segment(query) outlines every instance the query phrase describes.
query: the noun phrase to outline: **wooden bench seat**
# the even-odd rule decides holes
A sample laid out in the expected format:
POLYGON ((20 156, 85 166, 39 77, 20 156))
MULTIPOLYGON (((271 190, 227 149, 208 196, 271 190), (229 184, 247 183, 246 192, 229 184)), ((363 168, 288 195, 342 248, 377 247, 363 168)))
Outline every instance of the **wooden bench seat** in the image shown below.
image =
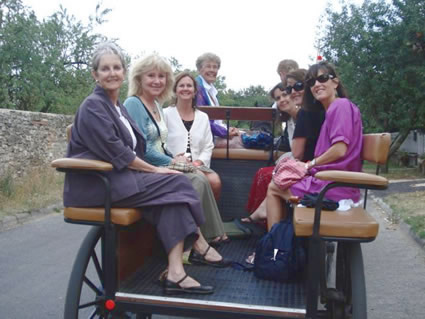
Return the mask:
MULTIPOLYGON (((265 161, 269 160, 270 156, 270 151, 261 150, 253 149, 229 149, 229 159, 236 160, 260 160, 265 161)), ((212 154, 212 159, 227 159, 227 148, 214 148, 212 154)), ((275 160, 285 152, 274 152, 273 156, 275 160)))
MULTIPOLYGON (((64 207, 64 218, 76 222, 104 222, 105 211, 103 207, 96 208, 64 207)), ((142 218, 142 210, 135 208, 111 208, 111 223, 124 226, 128 226, 138 221, 142 218)))
MULTIPOLYGON (((73 170, 110 171, 114 168, 110 163, 96 160, 72 158, 62 158, 53 161, 51 165, 55 168, 62 170, 70 169, 73 170)), ((64 207, 64 218, 69 221, 76 222, 104 222, 105 211, 103 207, 95 208, 91 207, 87 208, 75 207, 64 207)), ((142 217, 142 213, 140 209, 134 208, 111 208, 111 222, 118 225, 127 226, 139 221, 142 217)), ((70 128, 67 133, 70 134, 70 128)))
MULTIPOLYGON (((321 237, 359 238, 363 239, 374 238, 377 236, 379 228, 378 222, 372 217, 361 207, 356 207, 346 211, 326 211, 322 210, 319 233, 321 237)), ((296 236, 306 237, 307 236, 312 236, 314 216, 314 208, 296 207, 295 209, 293 221, 296 236)))
MULTIPOLYGON (((373 217, 368 214, 364 207, 356 207, 345 211, 321 211, 319 228, 318 231, 320 237, 327 237, 345 239, 357 239, 372 240, 377 236, 379 229, 379 224, 373 217)), ((361 188, 368 189, 386 189, 388 186, 388 180, 381 176, 360 172, 328 170, 316 173, 315 177, 319 179, 347 185, 357 185, 361 188)), ((379 134, 367 134, 363 136, 362 159, 374 163, 378 165, 386 163, 391 141, 390 133, 381 133, 379 134)), ((313 236, 313 229, 315 212, 315 208, 295 207, 293 217, 294 228, 296 236, 307 237, 313 236)))

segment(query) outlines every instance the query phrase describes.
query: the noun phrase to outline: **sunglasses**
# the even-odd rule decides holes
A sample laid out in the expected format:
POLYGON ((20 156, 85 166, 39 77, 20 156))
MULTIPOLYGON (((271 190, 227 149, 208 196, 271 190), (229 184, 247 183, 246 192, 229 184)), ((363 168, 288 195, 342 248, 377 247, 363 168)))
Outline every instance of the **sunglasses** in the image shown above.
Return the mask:
POLYGON ((334 79, 335 77, 334 75, 330 74, 323 74, 315 78, 311 78, 307 80, 306 81, 306 82, 309 87, 313 87, 317 81, 320 83, 324 83, 328 81, 330 79, 334 79))
POLYGON ((287 86, 285 89, 285 90, 287 94, 291 94, 293 89, 294 90, 297 92, 302 91, 304 88, 304 83, 302 82, 297 82, 292 86, 287 86))

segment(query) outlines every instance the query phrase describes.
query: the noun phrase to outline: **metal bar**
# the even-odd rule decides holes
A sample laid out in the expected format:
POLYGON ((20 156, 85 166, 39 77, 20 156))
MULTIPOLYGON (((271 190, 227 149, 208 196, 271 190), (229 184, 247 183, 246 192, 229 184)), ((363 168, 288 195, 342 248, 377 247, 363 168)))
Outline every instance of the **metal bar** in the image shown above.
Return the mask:
POLYGON ((230 132, 229 134, 230 124, 231 111, 232 110, 228 109, 226 111, 226 117, 227 135, 226 153, 226 159, 229 159, 229 148, 230 132))
POLYGON ((138 308, 148 312, 189 316, 197 315, 197 317, 208 318, 264 318, 305 318, 305 309, 267 306, 251 305, 226 302, 211 301, 171 297, 143 295, 117 292, 116 299, 117 308, 128 309, 132 307, 135 311, 138 308))

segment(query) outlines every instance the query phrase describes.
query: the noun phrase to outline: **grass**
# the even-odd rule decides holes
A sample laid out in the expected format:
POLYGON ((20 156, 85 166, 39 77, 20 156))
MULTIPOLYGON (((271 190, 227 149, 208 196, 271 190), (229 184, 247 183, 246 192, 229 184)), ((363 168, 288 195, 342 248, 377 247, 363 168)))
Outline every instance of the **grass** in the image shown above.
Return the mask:
MULTIPOLYGON (((418 172, 417 168, 404 167, 400 167, 395 165, 390 164, 388 173, 382 173, 382 167, 380 175, 385 177, 390 180, 411 179, 425 178, 425 176, 421 176, 418 172)), ((376 165, 365 162, 363 165, 363 171, 369 173, 375 174, 376 169, 376 165)))
POLYGON ((421 238, 425 239, 425 203, 423 199, 425 198, 425 191, 415 191, 417 192, 403 193, 395 193, 390 196, 386 196, 383 200, 390 206, 393 212, 392 220, 396 222, 402 220, 411 226, 412 230, 421 238))
MULTIPOLYGON (((415 191, 417 192, 399 193, 393 193, 389 196, 382 198, 391 208, 393 212, 391 217, 389 216, 393 223, 397 223, 401 220, 410 225, 412 230, 421 238, 425 239, 425 201, 423 200, 425 197, 425 191, 415 191)), ((389 168, 389 172, 380 174, 391 181, 406 179, 425 179, 425 176, 420 174, 417 168, 398 167, 390 162, 389 168)), ((364 171, 370 173, 375 173, 375 167, 377 166, 368 163, 364 163, 363 168, 364 171)))
POLYGON ((10 173, 6 173, 4 176, 0 177, 0 219, 7 215, 43 208, 62 200, 64 174, 59 173, 48 167, 31 170, 25 177, 19 178, 14 178, 10 173))

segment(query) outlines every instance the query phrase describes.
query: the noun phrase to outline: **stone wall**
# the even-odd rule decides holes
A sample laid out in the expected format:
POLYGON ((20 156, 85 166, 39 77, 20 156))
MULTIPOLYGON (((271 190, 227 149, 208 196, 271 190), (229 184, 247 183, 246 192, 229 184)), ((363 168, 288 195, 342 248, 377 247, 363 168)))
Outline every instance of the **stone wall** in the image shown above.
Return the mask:
POLYGON ((37 167, 47 166, 53 159, 57 158, 64 157, 66 153, 66 127, 73 122, 73 116, 12 110, 7 109, 0 109, 0 178, 7 173, 11 173, 13 177, 18 177, 23 175, 31 169, 37 167))

